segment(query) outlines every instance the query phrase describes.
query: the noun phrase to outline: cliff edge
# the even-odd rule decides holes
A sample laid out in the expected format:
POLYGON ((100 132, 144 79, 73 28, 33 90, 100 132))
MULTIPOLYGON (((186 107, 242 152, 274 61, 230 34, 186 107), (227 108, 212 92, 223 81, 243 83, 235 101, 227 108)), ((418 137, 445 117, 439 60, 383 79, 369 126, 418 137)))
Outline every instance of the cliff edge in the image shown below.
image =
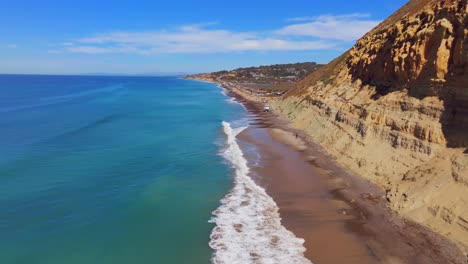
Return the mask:
POLYGON ((457 242, 460 247, 468 252, 468 15, 467 0, 412 0, 390 17, 357 41, 354 47, 327 65, 322 67, 301 81, 280 100, 273 102, 273 108, 281 115, 291 121, 294 127, 302 129, 340 162, 359 174, 380 185, 386 190, 386 197, 392 208, 408 218, 420 223, 457 242))

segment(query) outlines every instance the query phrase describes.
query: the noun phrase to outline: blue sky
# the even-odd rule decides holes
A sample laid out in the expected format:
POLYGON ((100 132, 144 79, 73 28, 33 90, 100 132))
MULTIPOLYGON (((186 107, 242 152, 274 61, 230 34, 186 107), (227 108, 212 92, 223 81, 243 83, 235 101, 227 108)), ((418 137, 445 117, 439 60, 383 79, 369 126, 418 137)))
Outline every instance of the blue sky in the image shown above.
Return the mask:
POLYGON ((406 3, 406 0, 356 0, 352 1, 338 0, 316 1, 310 0, 266 1, 261 0, 209 1, 66 1, 4 1, 0 0, 0 73, 78 74, 97 73, 152 74, 156 73, 203 72, 247 66, 308 61, 326 63, 350 48, 359 37, 406 3))

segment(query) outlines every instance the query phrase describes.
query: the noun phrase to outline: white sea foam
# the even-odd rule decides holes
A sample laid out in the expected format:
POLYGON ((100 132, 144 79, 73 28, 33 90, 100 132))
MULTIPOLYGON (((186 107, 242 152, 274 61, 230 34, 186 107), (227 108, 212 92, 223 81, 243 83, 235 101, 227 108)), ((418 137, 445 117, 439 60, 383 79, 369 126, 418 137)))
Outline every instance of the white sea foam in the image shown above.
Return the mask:
POLYGON ((304 240, 296 237, 282 225, 277 205, 264 189, 257 185, 249 176, 249 168, 235 137, 246 128, 244 127, 232 128, 230 123, 223 122, 223 128, 227 137, 226 148, 221 154, 232 166, 234 170, 234 186, 231 192, 222 199, 220 207, 214 211, 212 221, 217 226, 212 230, 210 245, 215 251, 211 262, 217 264, 243 264, 254 263, 277 264, 311 263, 304 255, 305 249, 303 245, 304 240))
POLYGON ((228 96, 228 90, 225 88, 220 84, 218 84, 217 87, 219 87, 221 91, 222 94, 226 96, 228 96))
POLYGON ((237 100, 233 97, 230 97, 228 94, 228 90, 221 85, 218 85, 219 89, 220 87, 221 92, 224 96, 229 97, 226 100, 226 102, 230 103, 235 104, 241 105, 244 109, 246 109, 245 105, 237 100))
POLYGON ((242 103, 238 101, 233 97, 228 97, 230 98, 226 99, 226 102, 233 104, 236 104, 241 105, 245 110, 245 107, 242 103))

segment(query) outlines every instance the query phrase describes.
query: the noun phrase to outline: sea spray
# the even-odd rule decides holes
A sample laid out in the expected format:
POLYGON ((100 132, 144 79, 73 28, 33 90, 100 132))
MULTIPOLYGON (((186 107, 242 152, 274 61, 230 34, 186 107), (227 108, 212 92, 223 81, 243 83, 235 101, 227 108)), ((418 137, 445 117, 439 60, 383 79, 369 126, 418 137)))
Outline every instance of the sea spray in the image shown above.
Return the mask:
POLYGON ((222 153, 222 155, 234 169, 234 188, 221 201, 221 205, 213 212, 214 216, 211 221, 216 224, 211 235, 210 247, 215 250, 212 261, 217 264, 226 263, 232 264, 261 263, 311 263, 304 255, 305 249, 303 245, 304 240, 296 237, 282 225, 277 205, 264 189, 257 185, 249 176, 249 168, 235 137, 247 127, 232 128, 230 123, 222 122, 224 132, 226 136, 226 147, 222 153))

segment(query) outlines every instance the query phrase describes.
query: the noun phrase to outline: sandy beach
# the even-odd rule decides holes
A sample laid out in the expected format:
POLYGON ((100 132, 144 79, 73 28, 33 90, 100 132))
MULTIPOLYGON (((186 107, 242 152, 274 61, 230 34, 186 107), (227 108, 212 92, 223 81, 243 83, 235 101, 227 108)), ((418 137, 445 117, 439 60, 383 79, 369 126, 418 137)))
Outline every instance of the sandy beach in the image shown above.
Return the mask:
POLYGON ((312 142, 300 131, 292 130, 285 121, 281 120, 273 113, 263 113, 263 101, 270 99, 257 97, 253 94, 242 93, 234 86, 224 83, 223 86, 230 91, 230 95, 243 103, 253 116, 254 124, 239 135, 242 145, 253 144, 260 152, 263 162, 258 166, 254 166, 252 176, 257 183, 263 187, 279 206, 283 225, 297 236, 305 239, 306 257, 316 264, 339 263, 467 263, 463 255, 455 245, 446 239, 422 226, 401 218, 387 207, 383 190, 362 178, 354 175, 339 165, 318 146, 312 142))

